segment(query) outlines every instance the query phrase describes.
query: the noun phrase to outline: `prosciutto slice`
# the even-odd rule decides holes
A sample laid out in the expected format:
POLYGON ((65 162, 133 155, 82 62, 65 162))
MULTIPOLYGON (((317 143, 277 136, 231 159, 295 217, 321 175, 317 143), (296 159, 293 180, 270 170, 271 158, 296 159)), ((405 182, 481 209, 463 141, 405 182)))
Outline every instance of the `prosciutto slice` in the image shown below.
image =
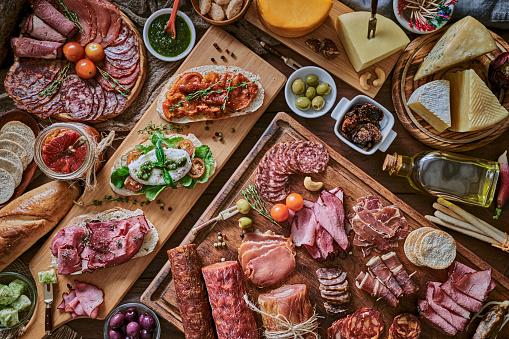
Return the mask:
POLYGON ((397 256, 395 252, 390 252, 381 256, 382 260, 389 269, 403 290, 405 295, 409 295, 412 294, 418 290, 418 287, 414 283, 410 277, 397 256))
POLYGON ((375 278, 371 274, 367 273, 361 271, 355 280, 357 288, 361 289, 369 293, 375 297, 380 297, 384 299, 389 305, 393 307, 398 307, 399 301, 389 289, 388 289, 375 278))
POLYGON ((398 298, 404 294, 403 290, 387 266, 383 262, 379 256, 373 256, 366 264, 366 265, 371 273, 377 277, 381 281, 382 281, 385 286, 389 288, 390 291, 398 298))
POLYGON ((323 190, 320 195, 323 204, 316 203, 314 207, 315 216, 320 226, 327 230, 335 241, 336 241, 343 251, 346 251, 349 245, 349 241, 344 228, 344 210, 342 202, 338 197, 331 193, 323 190))
POLYGON ((310 203, 313 205, 313 208, 304 207, 296 213, 291 224, 291 230, 292 238, 296 246, 300 247, 305 244, 306 245, 313 246, 315 242, 315 236, 318 225, 313 209, 314 208, 314 203, 310 203))
POLYGON ((62 295, 63 299, 62 303, 58 307, 58 309, 62 309, 66 312, 70 313, 74 319, 78 316, 88 316, 93 319, 97 318, 99 306, 104 302, 104 291, 94 285, 76 280, 74 280, 75 288, 70 288, 70 290, 62 295))
POLYGON ((464 274, 462 278, 456 282, 453 282, 454 287, 460 291, 473 298, 482 302, 487 298, 488 293, 488 289, 491 282, 491 269, 487 270, 469 273, 464 274))

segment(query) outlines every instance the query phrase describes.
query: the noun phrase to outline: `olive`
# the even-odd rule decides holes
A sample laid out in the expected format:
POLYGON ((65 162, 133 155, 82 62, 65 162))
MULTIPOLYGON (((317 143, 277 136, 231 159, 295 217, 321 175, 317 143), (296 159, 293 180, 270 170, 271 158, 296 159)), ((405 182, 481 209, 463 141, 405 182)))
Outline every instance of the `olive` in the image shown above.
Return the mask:
POLYGON ((306 82, 309 86, 313 86, 314 87, 318 86, 319 82, 319 78, 315 75, 308 75, 306 78, 306 82))
POLYGON ((316 88, 314 87, 308 87, 305 93, 305 96, 310 100, 312 100, 316 95, 316 88))
POLYGON ((325 101, 322 96, 316 96, 312 101, 312 108, 315 110, 321 110, 325 105, 325 101))
POLYGON ((299 95, 303 94, 306 88, 306 86, 305 82, 301 79, 297 79, 293 82, 292 86, 292 90, 295 95, 299 95))
POLYGON ((242 214, 248 214, 250 211, 251 207, 247 200, 243 199, 239 199, 236 204, 237 206, 238 211, 242 214))
POLYGON ((321 83, 316 89, 317 95, 322 96, 328 95, 331 91, 331 86, 327 83, 321 83))
POLYGON ((298 109, 304 111, 308 110, 311 106, 311 100, 306 97, 298 97, 295 104, 298 109))
POLYGON ((252 219, 251 219, 247 217, 241 217, 238 222, 239 222, 239 227, 242 229, 249 229, 252 225, 252 219))

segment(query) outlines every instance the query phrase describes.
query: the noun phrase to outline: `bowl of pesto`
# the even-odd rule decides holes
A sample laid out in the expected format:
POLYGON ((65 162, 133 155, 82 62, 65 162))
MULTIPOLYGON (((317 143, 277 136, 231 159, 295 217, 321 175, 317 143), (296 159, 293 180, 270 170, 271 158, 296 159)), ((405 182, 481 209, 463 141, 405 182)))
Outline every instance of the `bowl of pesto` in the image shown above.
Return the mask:
POLYGON ((196 39, 196 33, 195 28, 191 20, 185 13, 178 10, 175 23, 176 35, 176 39, 173 39, 170 33, 166 32, 164 29, 171 16, 172 8, 157 10, 149 17, 144 26, 143 33, 143 37, 145 45, 151 54, 163 61, 177 61, 187 56, 194 46, 196 39))

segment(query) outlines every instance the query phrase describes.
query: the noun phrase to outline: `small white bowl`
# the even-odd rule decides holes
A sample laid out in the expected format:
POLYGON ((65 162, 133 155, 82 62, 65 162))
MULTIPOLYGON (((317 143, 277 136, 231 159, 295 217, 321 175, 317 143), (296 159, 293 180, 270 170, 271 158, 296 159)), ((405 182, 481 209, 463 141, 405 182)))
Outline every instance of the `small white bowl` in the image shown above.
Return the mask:
POLYGON ((156 11, 152 14, 145 23, 143 31, 143 36, 144 42, 146 47, 152 55, 161 60, 166 61, 176 61, 181 59, 185 57, 190 53, 194 46, 196 39, 196 31, 194 26, 190 18, 184 13, 180 11, 177 12, 177 16, 183 18, 189 27, 191 34, 191 40, 189 45, 187 49, 182 53, 174 57, 166 57, 156 52, 152 47, 149 42, 148 35, 148 31, 151 24, 155 18, 163 14, 171 14, 173 8, 167 8, 156 11))
MULTIPOLYGON (((404 28, 410 32, 423 35, 433 33, 445 26, 449 21, 444 20, 436 29, 429 31, 425 31, 414 28, 409 26, 409 21, 407 17, 406 19, 403 13, 399 14, 399 10, 398 7, 400 0, 393 0, 393 9, 395 16, 397 20, 400 24, 404 28)), ((446 5, 451 11, 451 17, 454 9, 454 3, 450 3, 452 4, 446 5)), ((432 21, 436 24, 436 20, 432 21)))
POLYGON ((337 94, 337 89, 334 80, 327 71, 321 68, 313 66, 306 66, 308 67, 303 67, 292 73, 288 79, 285 88, 285 96, 287 104, 294 113, 302 117, 309 118, 316 118, 322 116, 330 111, 335 102, 337 94), (305 95, 295 95, 292 90, 292 83, 299 78, 305 81, 308 75, 316 75, 319 79, 319 83, 328 83, 331 87, 331 92, 323 97, 326 103, 322 109, 317 111, 312 108, 310 108, 306 111, 298 109, 295 104, 297 98, 305 95))
POLYGON ((385 152, 394 140, 398 133, 392 130, 394 123, 394 117, 387 109, 369 97, 362 95, 358 95, 350 101, 346 98, 342 98, 331 114, 332 118, 336 120, 334 131, 338 138, 355 150, 366 155, 370 155, 374 153, 378 150, 385 152), (379 142, 374 144, 370 149, 366 150, 343 137, 340 132, 343 118, 348 111, 354 106, 359 104, 361 105, 366 103, 374 105, 382 110, 384 114, 384 116, 380 124, 382 136, 382 140, 379 142))

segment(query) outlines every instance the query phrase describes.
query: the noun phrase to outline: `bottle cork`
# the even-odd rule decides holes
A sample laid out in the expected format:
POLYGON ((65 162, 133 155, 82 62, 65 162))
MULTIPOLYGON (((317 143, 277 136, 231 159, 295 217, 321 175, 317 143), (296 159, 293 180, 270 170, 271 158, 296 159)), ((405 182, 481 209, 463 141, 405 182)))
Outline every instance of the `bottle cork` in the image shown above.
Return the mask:
POLYGON ((397 174, 401 168, 402 164, 402 157, 396 153, 393 155, 387 154, 386 156, 382 167, 383 171, 390 171, 392 175, 392 173, 397 174))

